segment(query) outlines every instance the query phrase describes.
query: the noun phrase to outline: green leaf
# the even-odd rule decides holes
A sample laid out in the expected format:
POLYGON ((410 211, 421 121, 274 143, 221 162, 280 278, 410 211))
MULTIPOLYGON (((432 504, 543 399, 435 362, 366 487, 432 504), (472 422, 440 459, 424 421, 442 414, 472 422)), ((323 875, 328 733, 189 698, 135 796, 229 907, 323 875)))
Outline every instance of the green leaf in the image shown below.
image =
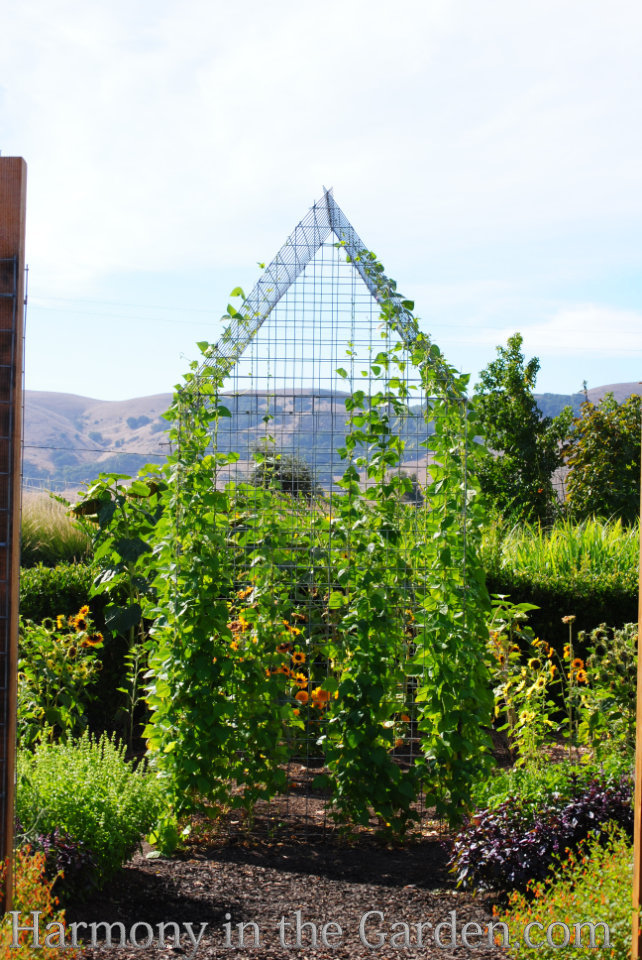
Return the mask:
POLYGON ((337 591, 332 591, 329 598, 328 605, 329 609, 333 610, 338 609, 344 606, 347 602, 347 598, 341 593, 337 591))
POLYGON ((110 605, 105 608, 105 625, 108 630, 114 633, 124 634, 140 622, 142 615, 140 604, 134 603, 127 607, 122 607, 115 605, 110 605))
POLYGON ((123 560, 134 563, 143 554, 151 552, 151 547, 139 537, 135 538, 121 538, 114 541, 114 549, 123 560))

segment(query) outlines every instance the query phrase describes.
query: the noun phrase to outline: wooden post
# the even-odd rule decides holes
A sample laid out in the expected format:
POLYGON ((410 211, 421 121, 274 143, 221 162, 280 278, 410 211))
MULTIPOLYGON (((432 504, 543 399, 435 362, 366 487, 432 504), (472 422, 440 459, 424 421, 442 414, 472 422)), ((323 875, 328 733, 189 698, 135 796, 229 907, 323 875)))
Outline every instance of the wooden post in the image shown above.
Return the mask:
POLYGON ((0 845, 0 856, 7 864, 2 910, 11 909, 13 889, 13 838, 16 723, 20 534, 22 430, 26 187, 26 164, 22 158, 0 157, 0 845))
MULTIPOLYGON (((632 933, 632 960, 638 960, 642 955, 642 931, 640 921, 640 909, 642 905, 642 870, 641 865, 642 843, 642 474, 641 476, 640 507, 641 526, 639 574, 638 617, 638 653, 637 676, 636 734, 634 828, 633 910, 632 933)), ((642 443, 642 423, 641 425, 641 445, 642 443)))

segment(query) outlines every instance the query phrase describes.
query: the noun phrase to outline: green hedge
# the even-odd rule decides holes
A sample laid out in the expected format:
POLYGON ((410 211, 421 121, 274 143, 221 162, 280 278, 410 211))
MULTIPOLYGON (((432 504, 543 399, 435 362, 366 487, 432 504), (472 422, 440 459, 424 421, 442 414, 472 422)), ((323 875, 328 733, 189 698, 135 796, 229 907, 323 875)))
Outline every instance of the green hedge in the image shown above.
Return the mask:
POLYGON ((126 668, 124 659, 127 651, 127 640, 121 636, 112 637, 105 632, 103 610, 107 601, 105 596, 99 596, 89 600, 89 594, 94 575, 91 564, 61 564, 51 569, 42 565, 21 569, 20 592, 20 616, 38 623, 48 617, 54 618, 59 614, 66 616, 73 615, 85 604, 89 604, 92 620, 96 628, 105 634, 105 644, 100 653, 102 670, 93 690, 95 697, 87 712, 90 729, 94 731, 114 731, 117 727, 118 706, 122 697, 117 688, 125 686, 126 668))
POLYGON ((520 575, 519 571, 504 570, 486 573, 486 581, 490 594, 507 594, 512 601, 536 604, 541 609, 530 611, 529 622, 538 637, 544 639, 560 652, 568 639, 568 626, 561 622, 563 616, 574 615, 574 636, 579 631, 589 632, 602 624, 618 629, 626 623, 637 621, 638 611, 637 580, 629 575, 624 576, 584 577, 576 580, 542 576, 535 581, 528 575, 520 575))
MULTIPOLYGON (((87 603, 93 578, 91 566, 87 564, 68 563, 52 567, 38 566, 22 569, 20 581, 20 614, 25 619, 40 622, 47 617, 55 618, 58 614, 69 615, 77 613, 81 606, 87 603)), ((95 616, 94 601, 90 605, 94 620, 102 618, 95 616)), ((102 610, 102 603, 98 608, 102 610)))

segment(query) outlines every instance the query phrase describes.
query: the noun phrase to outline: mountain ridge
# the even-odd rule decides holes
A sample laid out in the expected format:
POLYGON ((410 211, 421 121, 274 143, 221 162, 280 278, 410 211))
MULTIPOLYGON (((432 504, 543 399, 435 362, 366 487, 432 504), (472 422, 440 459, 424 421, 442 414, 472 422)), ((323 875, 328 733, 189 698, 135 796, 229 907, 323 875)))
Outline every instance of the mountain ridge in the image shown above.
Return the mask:
MULTIPOLYGON (((56 487, 71 486, 91 480, 100 472, 136 473, 145 463, 162 463, 168 454, 167 422, 162 416, 172 402, 172 393, 166 393, 115 401, 105 401, 69 393, 26 390, 25 394, 23 475, 27 484, 56 487)), ((248 425, 263 409, 267 396, 274 396, 274 431, 286 446, 295 442, 301 455, 328 471, 333 458, 326 451, 312 447, 311 442, 320 429, 336 447, 344 433, 341 423, 345 391, 295 389, 284 391, 256 390, 235 398, 223 448, 232 448, 240 430, 244 445, 254 445, 261 440, 256 425, 248 425), (315 416, 315 433, 301 428, 307 415, 315 416)), ((542 415, 555 416, 567 404, 577 413, 586 398, 595 404, 609 391, 619 403, 634 393, 642 394, 642 384, 631 382, 605 385, 574 394, 534 394, 542 415)), ((404 427, 410 449, 418 456, 415 420, 404 427)))

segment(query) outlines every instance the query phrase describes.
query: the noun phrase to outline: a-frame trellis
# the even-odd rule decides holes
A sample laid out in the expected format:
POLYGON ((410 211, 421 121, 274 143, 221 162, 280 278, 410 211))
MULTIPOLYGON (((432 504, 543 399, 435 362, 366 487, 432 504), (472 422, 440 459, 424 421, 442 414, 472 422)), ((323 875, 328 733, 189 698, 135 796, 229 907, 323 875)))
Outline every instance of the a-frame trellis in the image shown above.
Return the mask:
POLYGON ((465 383, 418 327, 411 302, 402 298, 327 190, 297 227, 251 291, 238 308, 228 307, 228 327, 217 344, 201 344, 204 355, 176 396, 171 502, 176 530, 168 539, 165 612, 151 669, 160 671, 162 693, 151 696, 150 744, 156 762, 174 782, 178 809, 192 790, 224 806, 231 801, 248 809, 269 800, 268 817, 295 813, 318 825, 327 816, 403 833, 426 796, 446 815, 456 812, 478 767, 491 705, 482 665, 484 586, 471 560, 469 461, 473 438, 467 424, 465 383), (213 716, 204 715, 202 696, 211 700, 213 716))
MULTIPOLYGON (((366 247, 335 200, 331 190, 326 190, 323 196, 300 222, 261 276, 239 309, 238 314, 226 329, 220 342, 216 344, 211 356, 201 365, 201 371, 215 364, 225 373, 231 369, 244 352, 253 337, 278 303, 318 253, 320 249, 332 236, 350 258, 356 271, 376 301, 380 298, 382 277, 378 282, 366 269, 367 264, 361 257, 366 247)), ((410 311, 404 304, 403 298, 393 293, 396 308, 393 321, 400 335, 410 341, 414 340, 415 330, 410 311)))
MULTIPOLYGON (((275 455, 306 461, 326 491, 331 487, 336 471, 345 469, 335 450, 343 445, 344 397, 347 390, 346 378, 336 372, 347 367, 352 384, 360 372, 359 364, 367 363, 384 346, 400 340, 408 357, 419 331, 412 313, 413 304, 403 298, 368 255, 364 244, 328 189, 297 226, 239 307, 230 310, 229 323, 219 341, 208 350, 195 381, 214 370, 223 387, 232 416, 228 423, 219 423, 217 442, 219 449, 235 450, 242 456, 238 466, 224 474, 225 479, 251 471, 252 455, 267 436, 273 437, 275 455), (380 314, 381 300, 387 300, 388 320, 382 324, 380 314), (270 429, 258 429, 266 416, 270 417, 270 429), (286 422, 288 418, 298 421, 295 431, 286 422), (246 443, 240 442, 239 426, 246 443)), ((422 410, 428 400, 422 393, 418 375, 408 363, 408 388, 417 393, 410 410, 397 421, 409 448, 403 470, 413 477, 413 491, 418 500, 426 480, 426 432, 422 410)), ((452 373, 444 364, 440 375, 444 389, 452 373)))

